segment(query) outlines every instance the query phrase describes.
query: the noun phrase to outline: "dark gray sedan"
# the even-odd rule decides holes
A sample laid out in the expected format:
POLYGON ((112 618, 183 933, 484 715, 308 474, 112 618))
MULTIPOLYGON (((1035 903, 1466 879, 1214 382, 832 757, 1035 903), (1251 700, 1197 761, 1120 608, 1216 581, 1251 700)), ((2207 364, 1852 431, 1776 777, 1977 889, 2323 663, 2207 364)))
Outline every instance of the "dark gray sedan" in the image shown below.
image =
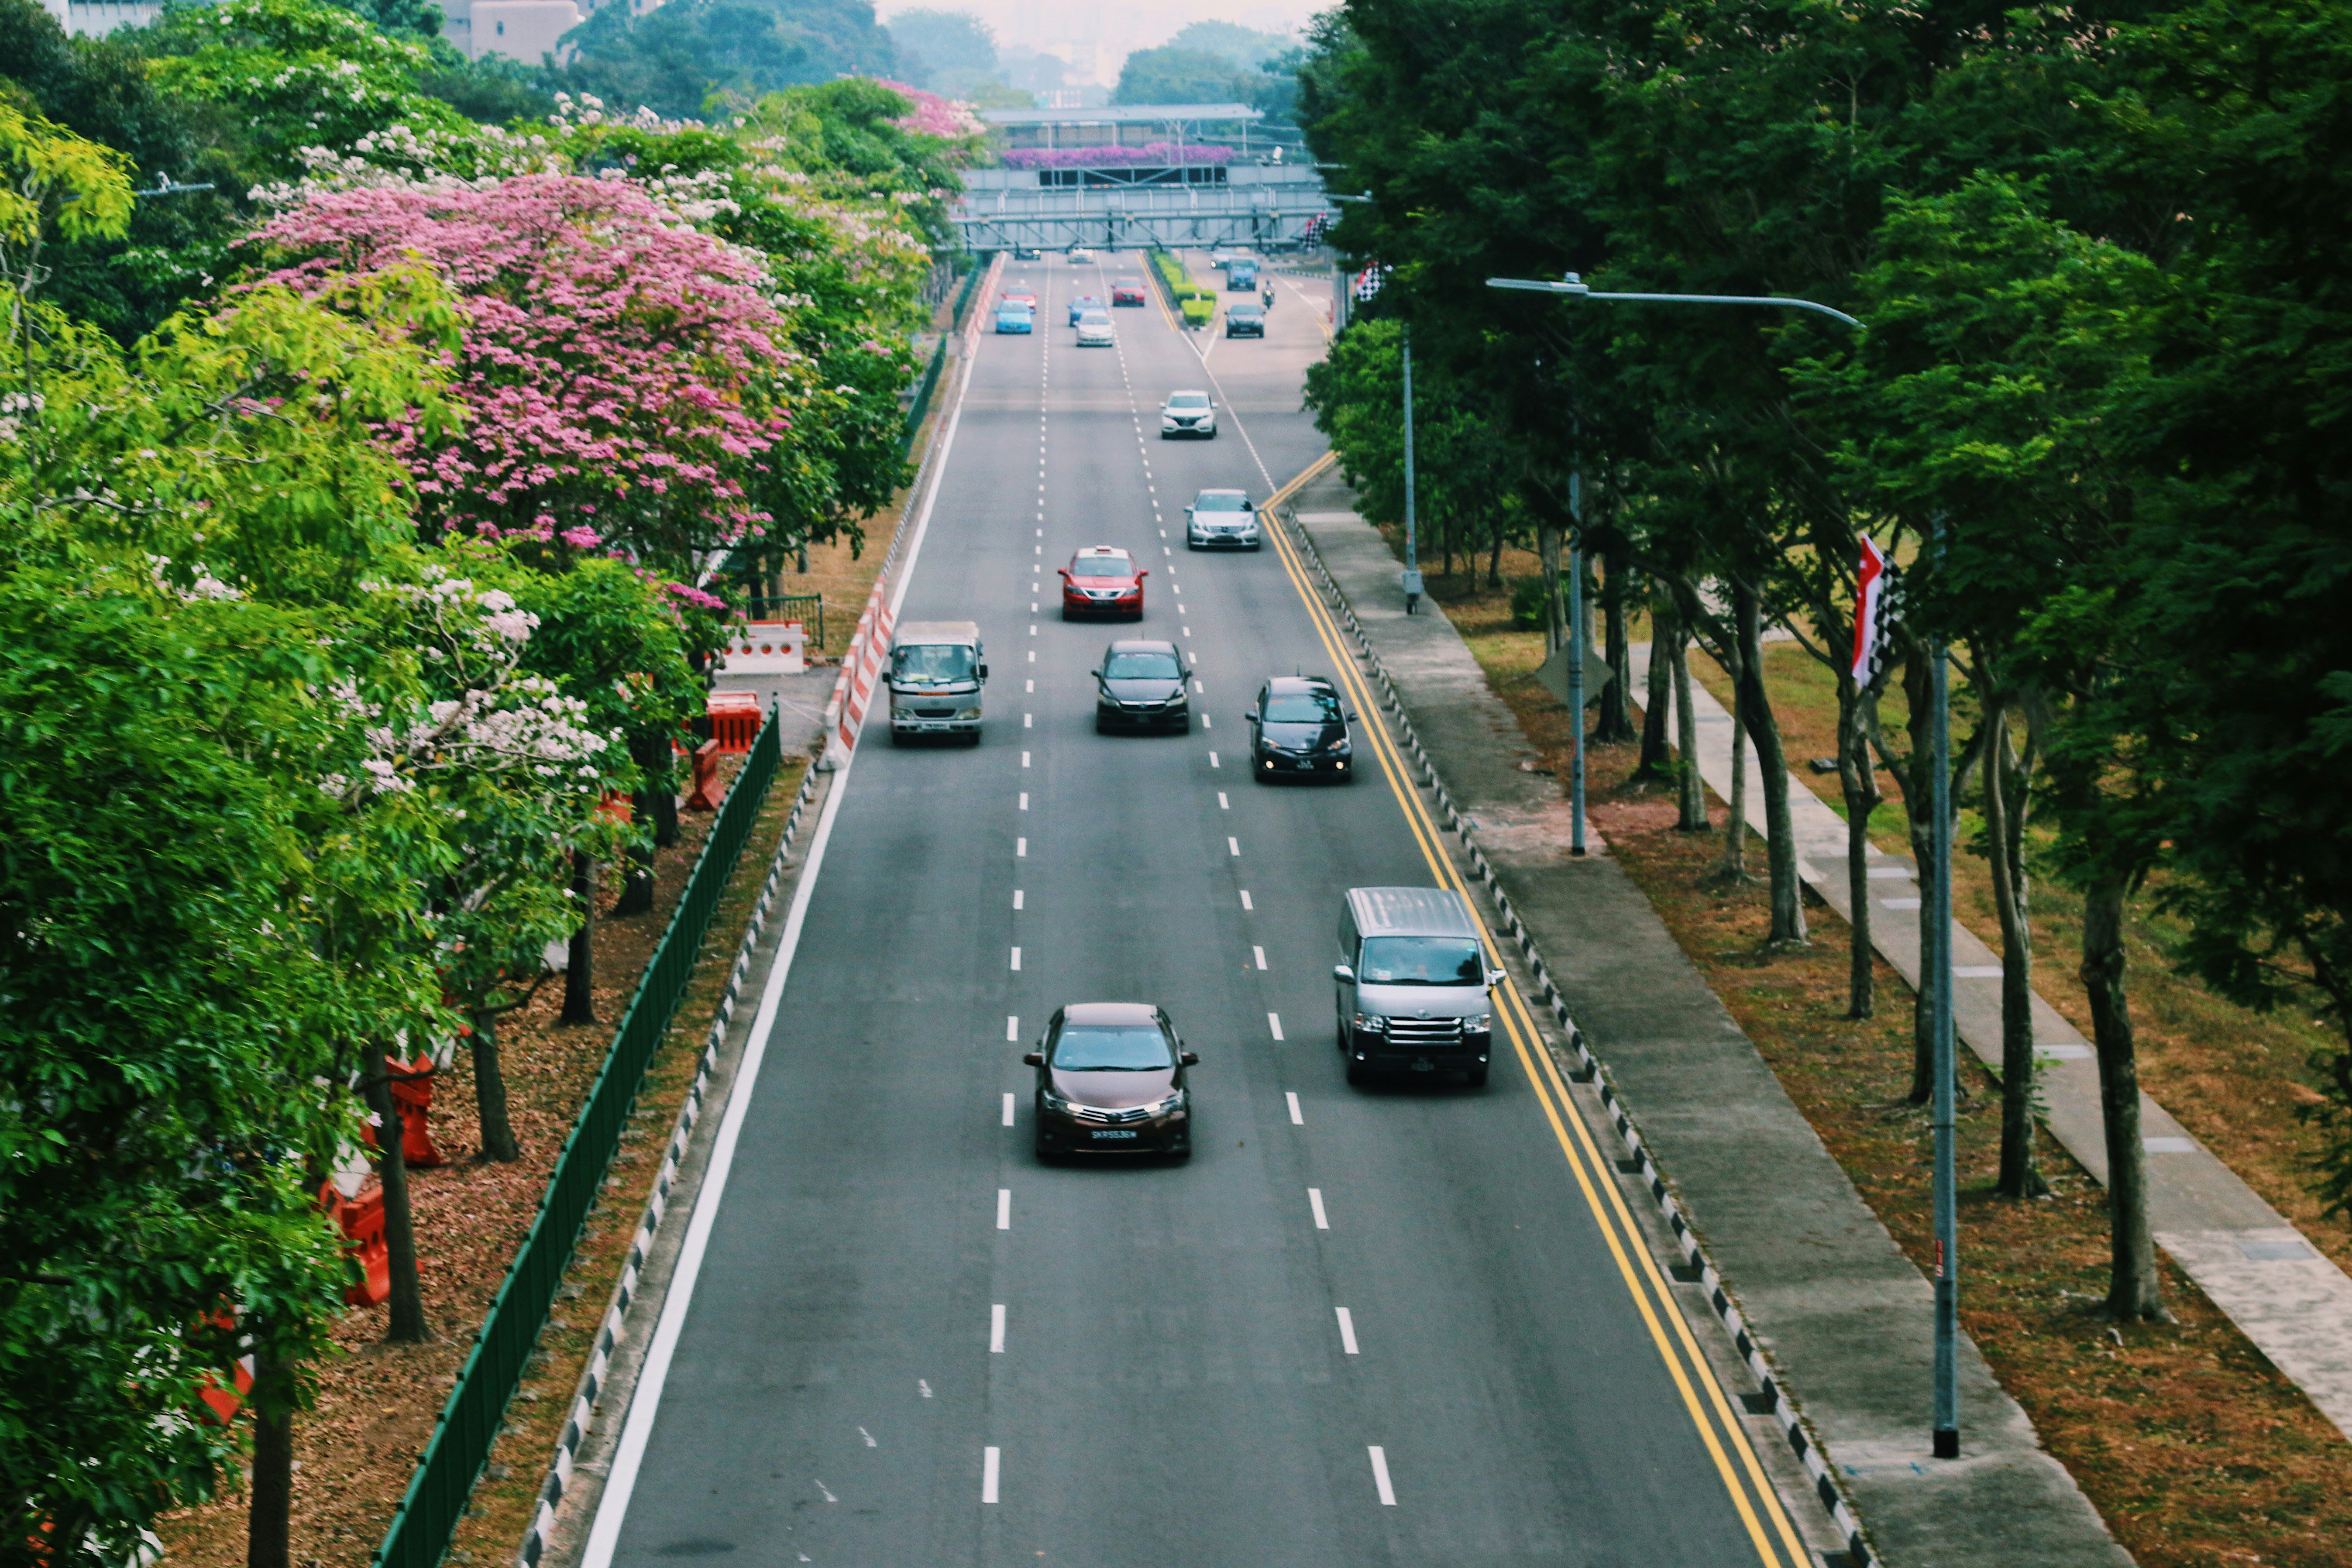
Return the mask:
POLYGON ((1096 674, 1098 689, 1096 726, 1098 733, 1121 729, 1168 730, 1181 733, 1190 732, 1190 708, 1186 690, 1187 665, 1176 647, 1166 641, 1132 639, 1111 642, 1096 674))

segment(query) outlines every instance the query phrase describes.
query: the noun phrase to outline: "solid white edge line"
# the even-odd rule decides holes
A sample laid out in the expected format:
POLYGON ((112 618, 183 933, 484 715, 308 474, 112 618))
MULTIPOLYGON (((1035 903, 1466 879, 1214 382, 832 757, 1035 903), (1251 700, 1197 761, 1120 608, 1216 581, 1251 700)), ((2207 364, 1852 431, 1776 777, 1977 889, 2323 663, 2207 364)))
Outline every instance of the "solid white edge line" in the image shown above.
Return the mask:
POLYGON ((1368 1451, 1381 1503, 1385 1506, 1396 1506, 1396 1501, 1391 1480, 1383 1447, 1369 1445, 1368 1451))
MULTIPOLYGON (((836 771, 800 875, 743 1054, 647 1354, 631 1397, 626 1416, 581 1560, 581 1568, 610 1568, 653 1426, 657 1420, 664 1387, 707 1251, 738 1144, 832 833, 856 760, 854 747, 836 771)), ((937 497, 943 484, 977 353, 963 355, 954 403, 890 605, 894 623, 916 566, 937 497)))
POLYGON ((713 1148, 651 1344, 629 1405, 626 1418, 581 1559, 582 1568, 610 1568, 653 1427, 658 1416, 666 1380, 694 1293, 746 1118, 815 886, 856 759, 854 749, 836 773, 811 844, 713 1148))

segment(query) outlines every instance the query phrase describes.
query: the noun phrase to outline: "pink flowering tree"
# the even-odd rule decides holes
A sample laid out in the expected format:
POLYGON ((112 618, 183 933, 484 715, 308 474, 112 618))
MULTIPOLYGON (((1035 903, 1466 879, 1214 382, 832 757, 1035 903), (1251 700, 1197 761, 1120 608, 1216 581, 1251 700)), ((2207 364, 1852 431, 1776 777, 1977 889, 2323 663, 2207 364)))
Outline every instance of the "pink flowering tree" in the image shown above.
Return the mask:
POLYGON ((318 296, 422 261, 448 287, 464 319, 450 354, 450 392, 467 416, 455 431, 391 421, 379 435, 411 473, 425 537, 528 535, 605 545, 686 575, 697 552, 762 537, 771 520, 757 500, 793 424, 787 390, 795 377, 786 323, 766 293, 762 259, 696 230, 625 181, 544 174, 512 178, 489 187, 412 185, 320 192, 263 226, 256 237, 282 264, 271 278, 318 296))

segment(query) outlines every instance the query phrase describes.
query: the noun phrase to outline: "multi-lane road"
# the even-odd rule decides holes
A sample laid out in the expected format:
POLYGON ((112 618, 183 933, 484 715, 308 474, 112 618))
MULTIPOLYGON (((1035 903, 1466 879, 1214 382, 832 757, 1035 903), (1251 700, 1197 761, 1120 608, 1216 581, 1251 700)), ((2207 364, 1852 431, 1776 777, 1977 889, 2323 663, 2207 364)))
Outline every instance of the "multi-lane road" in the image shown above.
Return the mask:
POLYGON ((1251 555, 1187 555, 1181 506, 1203 485, 1272 489, 1321 453, 1298 387, 1322 347, 1321 299, 1286 282, 1265 342, 1181 334, 1160 307, 1117 311, 1118 348, 1077 350, 1063 321, 1073 291, 1108 296, 1108 270, 1053 260, 1009 268, 1042 297, 1037 334, 984 338, 901 615, 980 623, 992 670, 980 748, 892 748, 877 722, 839 787, 791 966, 721 1185, 704 1190, 708 1247, 688 1247, 692 1295, 639 1398, 593 1535, 589 1568, 693 1556, 884 1568, 1545 1563, 1686 1568, 1808 1562, 1795 1529, 1515 997, 1490 1087, 1349 1088, 1333 1037, 1333 931, 1344 888, 1451 879, 1438 837, 1370 724, 1359 731, 1367 776, 1350 788, 1263 788, 1249 778, 1243 710, 1265 675, 1301 671, 1359 679, 1286 546, 1251 555), (1187 1165, 1041 1166, 1030 1152, 1028 1045, 1055 1005, 1082 999, 1160 1002, 1195 1049, 1196 1152, 1187 1165), (1109 638, 1166 637, 1198 662, 1190 736, 1097 736, 1089 672, 1109 638), (1140 628, 1063 623, 1054 569, 1086 544, 1122 545, 1152 569, 1140 628), (1223 406, 1215 442, 1160 442, 1156 407, 1176 387, 1207 387, 1223 406))

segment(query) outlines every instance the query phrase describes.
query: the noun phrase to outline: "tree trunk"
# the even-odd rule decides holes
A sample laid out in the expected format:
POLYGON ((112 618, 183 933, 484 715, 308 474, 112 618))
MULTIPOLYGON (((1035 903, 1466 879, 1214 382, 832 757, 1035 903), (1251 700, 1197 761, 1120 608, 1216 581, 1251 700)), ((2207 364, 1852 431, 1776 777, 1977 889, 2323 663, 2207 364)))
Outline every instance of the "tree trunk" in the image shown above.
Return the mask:
POLYGON ((1718 654, 1728 653, 1734 689, 1731 737, 1731 786, 1728 798, 1724 857, 1716 874, 1726 882, 1744 882, 1749 879, 1745 857, 1748 831, 1746 816, 1748 748, 1744 739, 1744 685, 1739 679, 1739 649, 1736 647, 1717 650, 1718 654))
POLYGON ((296 1404, 292 1364, 265 1352, 256 1355, 255 1381, 248 1398, 254 1414, 247 1568, 291 1568, 290 1532, 296 1404))
MULTIPOLYGON (((1906 661, 1903 679, 1908 709, 1906 723, 1910 744, 1910 765, 1905 789, 1910 844, 1922 889, 1935 853, 1936 825, 1931 820, 1933 752, 1929 732, 1932 721, 1929 658, 1927 647, 1916 645, 1906 661)), ((1934 1095, 1934 1037, 1928 977, 1941 962, 1941 944, 1949 932, 1937 930, 1928 899, 1922 898, 1918 938, 1921 983, 1914 994, 1914 1074, 1906 1097, 1909 1103, 1924 1106, 1934 1095)))
POLYGON ((1766 807, 1770 928, 1767 943, 1777 946, 1801 946, 1808 941, 1789 798, 1790 781, 1778 728, 1762 680, 1760 601, 1752 586, 1736 575, 1732 580, 1737 632, 1741 648, 1739 684, 1742 724, 1754 744, 1766 807))
POLYGON ((1488 587, 1490 591, 1500 591, 1504 585, 1500 572, 1500 558, 1506 543, 1506 528, 1503 517, 1498 513, 1494 520, 1488 566, 1488 587))
POLYGON ((1672 611, 1664 594, 1653 594, 1651 606, 1652 636, 1636 778, 1644 781, 1664 780, 1671 775, 1672 763, 1668 730, 1672 721, 1673 659, 1669 647, 1672 611))
POLYGON ((1678 806, 1677 831, 1701 833, 1711 830, 1706 802, 1706 788, 1696 755, 1696 718, 1692 700, 1692 685, 1688 666, 1688 627, 1677 604, 1674 608, 1670 648, 1676 721, 1678 806))
POLYGON ((596 878, 596 862, 584 852, 574 851, 572 889, 582 921, 569 944, 564 993, 560 1022, 566 1025, 596 1023, 593 994, 596 878))
POLYGON ((2032 1003, 2032 942, 2021 849, 2026 811, 2024 780, 2011 746, 2008 702, 1998 695, 1987 700, 1983 764, 1985 832, 1996 905, 2002 931, 2002 1123, 1998 1193, 2007 1199, 2040 1197, 2049 1190, 2036 1165, 2033 1109, 2036 1073, 2032 1003))
POLYGON ((372 1051, 371 1069, 364 1078, 368 1103, 378 1118, 379 1173, 383 1196, 390 1290, 387 1343, 423 1343, 429 1338, 422 1300, 412 1206, 403 1149, 403 1118, 382 1051, 372 1051))
POLYGON ((1557 519, 1539 514, 1538 531, 1538 552, 1545 611, 1546 652, 1548 657, 1569 641, 1560 585, 1560 564, 1565 535, 1557 519))
POLYGON ((2168 1320, 2160 1300, 2147 1203, 2147 1183, 2134 1040, 2127 1005, 2124 921, 2127 885, 2122 878, 2108 878, 2087 890, 2084 905, 2082 979, 2093 1016, 2109 1176, 2108 1186, 2111 1215, 2111 1285, 2105 1310, 2118 1321, 2168 1320))
MULTIPOLYGON (((626 852, 624 884, 613 912, 617 917, 651 913, 656 907, 654 850, 649 835, 631 844, 626 852)), ((640 833, 652 809, 652 792, 641 791, 633 795, 633 816, 640 833)))
POLYGON ((1631 719, 1630 690, 1630 647, 1625 601, 1633 573, 1622 545, 1605 553, 1606 583, 1600 597, 1604 619, 1604 658, 1614 677, 1601 692, 1594 744, 1622 744, 1636 738, 1631 719))
POLYGON ((654 844, 656 849, 675 846, 679 840, 679 816, 676 777, 667 772, 652 792, 652 805, 654 844))
POLYGON ((1847 826, 1847 864, 1852 915, 1848 1019, 1862 1020, 1874 1016, 1874 961, 1872 925, 1874 916, 1869 880, 1869 822, 1883 796, 1876 784, 1865 707, 1874 699, 1846 673, 1839 677, 1838 761, 1847 826))
POLYGON ((485 1011, 474 1015, 470 1049, 480 1133, 479 1160, 509 1163, 520 1160, 521 1152, 510 1121, 499 1047, 495 1035, 496 1013, 485 1011))

